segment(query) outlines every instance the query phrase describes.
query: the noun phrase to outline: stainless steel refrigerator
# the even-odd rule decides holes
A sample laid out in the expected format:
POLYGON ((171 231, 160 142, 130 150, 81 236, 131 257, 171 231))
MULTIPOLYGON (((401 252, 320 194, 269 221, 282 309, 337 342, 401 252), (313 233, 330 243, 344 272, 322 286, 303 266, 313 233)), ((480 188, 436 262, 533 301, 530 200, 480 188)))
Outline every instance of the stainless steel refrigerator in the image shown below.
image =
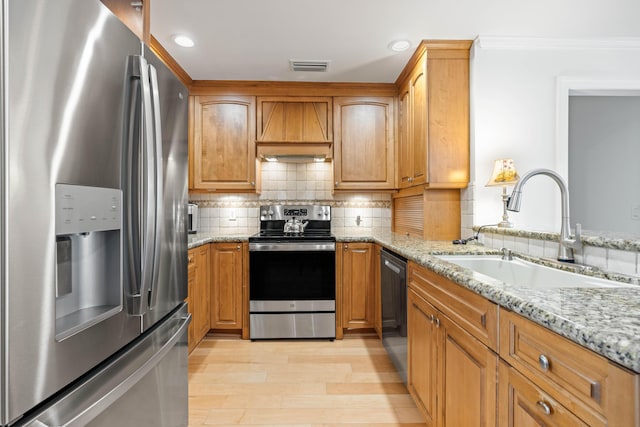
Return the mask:
POLYGON ((0 280, 0 426, 187 426, 187 325, 190 320, 183 302, 187 292, 187 89, 99 0, 0 0, 2 23, 0 37, 1 119, 0 170, 0 280))

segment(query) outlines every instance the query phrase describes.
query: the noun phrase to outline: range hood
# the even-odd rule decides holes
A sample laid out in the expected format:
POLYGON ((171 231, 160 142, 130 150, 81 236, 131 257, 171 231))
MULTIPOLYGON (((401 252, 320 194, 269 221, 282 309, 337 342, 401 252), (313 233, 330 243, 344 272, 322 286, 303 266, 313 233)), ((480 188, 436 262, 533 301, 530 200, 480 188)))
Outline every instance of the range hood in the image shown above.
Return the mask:
POLYGON ((305 163, 330 161, 332 157, 332 148, 331 144, 313 144, 305 143, 301 144, 291 143, 285 143, 281 144, 259 144, 257 148, 257 157, 262 161, 274 161, 292 163, 305 163))

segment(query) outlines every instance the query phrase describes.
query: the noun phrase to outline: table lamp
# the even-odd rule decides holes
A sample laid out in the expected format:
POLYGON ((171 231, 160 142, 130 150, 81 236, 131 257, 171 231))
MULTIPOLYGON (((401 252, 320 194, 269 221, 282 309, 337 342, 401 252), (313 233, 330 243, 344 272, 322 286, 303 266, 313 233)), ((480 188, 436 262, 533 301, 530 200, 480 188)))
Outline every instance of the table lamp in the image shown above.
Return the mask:
POLYGON ((510 228, 513 226, 508 217, 507 210, 508 195, 507 192, 507 185, 515 185, 519 179, 519 176, 515 168, 513 159, 497 159, 494 163, 493 172, 490 179, 486 185, 487 187, 496 186, 502 186, 503 215, 502 220, 498 223, 498 227, 506 228, 510 228))

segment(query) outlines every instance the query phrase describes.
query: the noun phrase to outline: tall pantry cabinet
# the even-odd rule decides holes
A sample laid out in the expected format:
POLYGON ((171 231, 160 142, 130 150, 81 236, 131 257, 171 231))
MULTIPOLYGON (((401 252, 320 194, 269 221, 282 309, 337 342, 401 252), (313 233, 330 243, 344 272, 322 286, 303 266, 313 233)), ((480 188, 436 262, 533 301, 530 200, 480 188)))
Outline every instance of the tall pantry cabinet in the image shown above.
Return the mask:
POLYGON ((469 179, 469 57, 470 41, 423 41, 416 51, 398 79, 398 169, 397 179, 400 192, 394 196, 394 231, 416 235, 428 239, 445 239, 458 238, 460 231, 460 189, 467 186, 469 179))

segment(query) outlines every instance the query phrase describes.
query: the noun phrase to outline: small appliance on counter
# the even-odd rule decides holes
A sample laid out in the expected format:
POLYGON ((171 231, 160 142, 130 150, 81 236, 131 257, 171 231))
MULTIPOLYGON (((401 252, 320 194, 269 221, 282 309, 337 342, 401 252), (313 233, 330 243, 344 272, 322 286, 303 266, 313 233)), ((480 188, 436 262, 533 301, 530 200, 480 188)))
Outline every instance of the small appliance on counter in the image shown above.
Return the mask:
POLYGON ((198 206, 197 204, 189 203, 188 206, 188 233, 193 234, 197 233, 198 229, 199 221, 198 206))

